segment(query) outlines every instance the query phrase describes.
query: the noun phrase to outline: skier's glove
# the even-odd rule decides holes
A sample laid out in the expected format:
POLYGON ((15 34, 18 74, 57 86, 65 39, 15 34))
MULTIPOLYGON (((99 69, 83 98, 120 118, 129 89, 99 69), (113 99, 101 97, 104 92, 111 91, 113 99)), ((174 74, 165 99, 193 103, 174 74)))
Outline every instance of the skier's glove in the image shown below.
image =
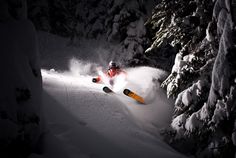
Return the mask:
POLYGON ((94 78, 93 77, 92 82, 96 83, 98 81, 96 80, 98 79, 94 78))

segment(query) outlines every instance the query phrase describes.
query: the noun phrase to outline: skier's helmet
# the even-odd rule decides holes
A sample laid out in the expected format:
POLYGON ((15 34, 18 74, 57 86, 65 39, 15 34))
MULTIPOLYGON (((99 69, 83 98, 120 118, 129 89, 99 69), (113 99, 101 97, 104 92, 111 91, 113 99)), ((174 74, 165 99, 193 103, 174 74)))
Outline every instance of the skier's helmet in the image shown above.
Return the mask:
POLYGON ((109 64, 108 70, 108 74, 111 78, 112 77, 116 76, 117 72, 117 71, 119 68, 115 62, 114 61, 110 61, 109 64))
POLYGON ((116 63, 114 61, 110 61, 109 64, 109 69, 113 68, 117 68, 118 67, 116 63))

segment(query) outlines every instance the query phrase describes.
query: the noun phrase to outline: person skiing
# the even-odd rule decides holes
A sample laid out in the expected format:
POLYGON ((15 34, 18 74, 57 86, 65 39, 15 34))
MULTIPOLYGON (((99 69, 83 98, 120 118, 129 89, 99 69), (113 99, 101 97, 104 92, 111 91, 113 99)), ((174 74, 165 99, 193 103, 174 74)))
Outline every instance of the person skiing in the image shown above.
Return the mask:
MULTIPOLYGON (((106 74, 107 77, 111 79, 118 75, 122 73, 126 73, 124 71, 120 69, 120 67, 115 63, 117 62, 111 61, 110 60, 108 67, 108 68, 105 74, 106 74)), ((101 81, 101 76, 99 76, 97 77, 92 79, 92 82, 96 83, 101 81)))
MULTIPOLYGON (((113 85, 114 87, 114 80, 117 79, 116 76, 123 74, 125 76, 120 78, 119 79, 119 80, 122 79, 126 80, 127 75, 125 71, 120 68, 114 61, 110 61, 109 64, 107 71, 103 74, 103 73, 97 77, 93 78, 92 77, 92 82, 96 83, 100 82, 104 82, 106 83, 108 77, 109 81, 108 79, 109 84, 113 87, 110 88, 108 86, 104 86, 103 89, 104 92, 107 93, 112 93, 114 92, 113 85), (103 80, 105 81, 102 81, 103 80)), ((136 93, 128 89, 124 89, 123 92, 125 95, 132 98, 138 102, 143 104, 145 103, 143 98, 136 93)))

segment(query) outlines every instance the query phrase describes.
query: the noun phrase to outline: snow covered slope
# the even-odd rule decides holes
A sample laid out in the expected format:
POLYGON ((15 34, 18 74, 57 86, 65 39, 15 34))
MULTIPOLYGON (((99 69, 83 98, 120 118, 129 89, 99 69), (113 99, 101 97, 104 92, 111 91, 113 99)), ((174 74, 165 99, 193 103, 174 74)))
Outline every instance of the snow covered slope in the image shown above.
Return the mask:
MULTIPOLYGON (((65 157, 63 153, 72 158, 89 157, 99 157, 104 158, 109 157, 141 157, 155 158, 158 157, 183 157, 171 148, 164 142, 159 134, 161 128, 170 123, 173 101, 167 99, 163 90, 159 89, 159 80, 163 80, 166 75, 164 71, 148 67, 126 68, 127 76, 127 82, 121 84, 115 83, 121 85, 120 89, 116 89, 116 94, 105 94, 102 90, 104 84, 96 84, 91 82, 92 78, 97 75, 97 69, 93 68, 97 65, 103 65, 97 60, 90 59, 94 62, 89 62, 90 53, 84 47, 75 47, 67 46, 65 40, 48 34, 40 35, 44 42, 41 41, 40 50, 43 51, 42 58, 47 57, 43 62, 44 67, 51 68, 51 70, 42 69, 44 96, 44 113, 47 124, 47 128, 50 132, 45 135, 54 135, 55 139, 49 139, 49 136, 45 136, 45 140, 44 157, 65 157), (145 98, 146 104, 139 104, 130 98, 122 94, 123 88, 129 88, 145 98), (54 65, 59 65, 67 63, 67 68, 58 66, 56 70, 52 69, 54 65), (85 55, 77 54, 76 58, 71 56, 76 51, 84 52, 85 55), (54 148, 64 148, 59 153, 54 148), (67 52, 67 57, 61 55, 67 52), (54 64, 51 63, 56 60, 54 64), (94 64, 95 61, 99 63, 94 64), (61 143, 54 143, 59 141, 61 143)), ((96 51, 96 46, 92 48, 96 51)))
POLYGON ((155 69, 144 67, 136 68, 127 71, 129 75, 146 73, 146 83, 142 84, 141 79, 133 80, 135 82, 127 85, 132 88, 136 87, 136 91, 143 95, 149 91, 149 93, 156 92, 156 96, 146 96, 147 104, 143 105, 137 103, 124 95, 120 93, 114 94, 105 94, 102 90, 103 84, 95 84, 91 82, 91 76, 75 76, 70 73, 59 73, 51 71, 42 70, 44 85, 44 111, 49 130, 59 139, 66 144, 66 150, 69 157, 79 157, 85 154, 89 157, 151 157, 182 157, 163 142, 158 134, 159 130, 169 121, 172 107, 168 102, 164 100, 164 93, 159 90, 150 89, 149 85, 152 77, 150 74, 161 75, 160 71, 155 69))

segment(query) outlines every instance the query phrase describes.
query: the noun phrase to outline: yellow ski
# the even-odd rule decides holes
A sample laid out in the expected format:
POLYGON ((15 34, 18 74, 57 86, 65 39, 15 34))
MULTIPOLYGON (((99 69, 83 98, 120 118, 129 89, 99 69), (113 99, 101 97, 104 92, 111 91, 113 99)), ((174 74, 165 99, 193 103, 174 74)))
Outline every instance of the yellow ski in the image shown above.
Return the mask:
POLYGON ((143 98, 134 92, 128 89, 124 89, 123 93, 127 96, 132 98, 140 103, 144 104, 145 103, 143 98))

